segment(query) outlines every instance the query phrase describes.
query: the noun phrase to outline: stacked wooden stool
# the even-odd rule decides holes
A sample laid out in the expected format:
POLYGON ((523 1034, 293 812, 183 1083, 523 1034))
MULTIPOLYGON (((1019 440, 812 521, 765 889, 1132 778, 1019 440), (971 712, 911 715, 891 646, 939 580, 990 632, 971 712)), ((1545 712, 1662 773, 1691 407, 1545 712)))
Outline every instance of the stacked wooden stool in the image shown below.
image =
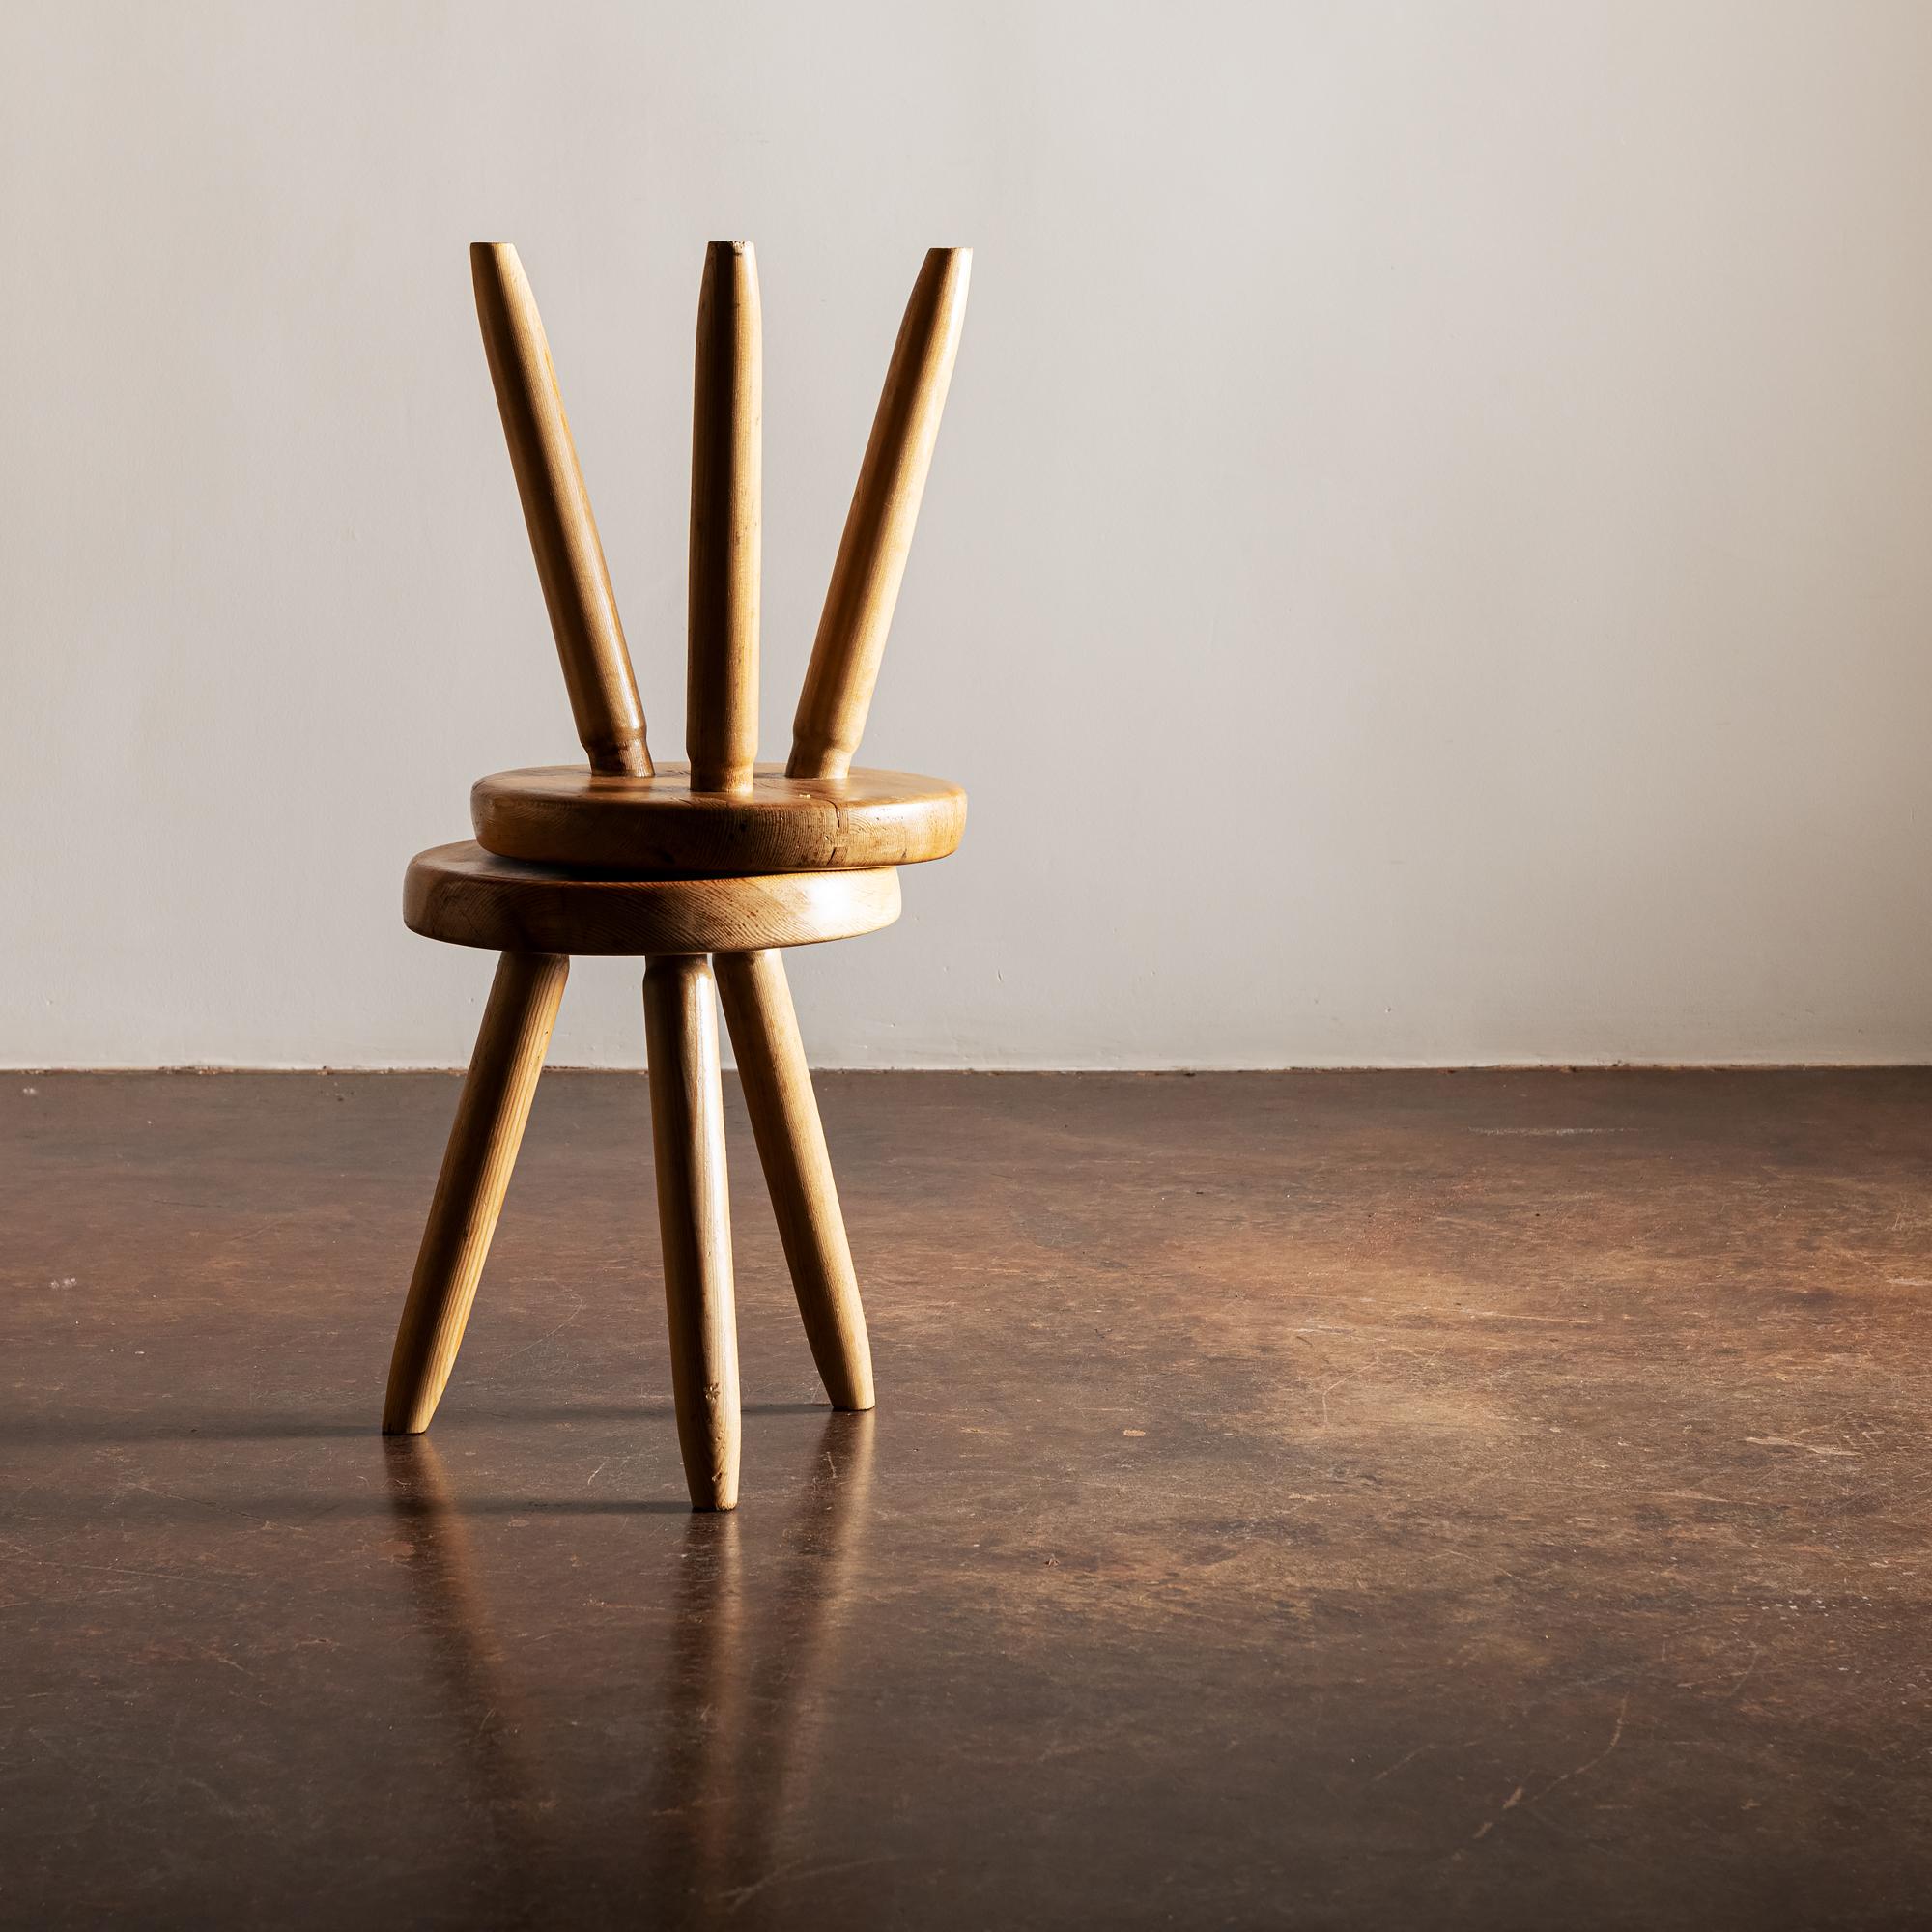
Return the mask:
POLYGON ((963 322, 971 251, 935 249, 925 257, 901 326, 841 541, 782 769, 756 761, 761 498, 761 317, 753 251, 747 243, 716 242, 707 250, 697 316, 690 546, 687 765, 653 765, 627 646, 536 305, 514 248, 476 243, 470 260, 484 342, 535 559, 587 766, 532 768, 485 777, 470 797, 475 839, 419 853, 406 872, 404 920, 417 933, 501 954, 452 1128, 394 1347, 384 1417, 385 1434, 426 1430, 457 1356, 574 954, 644 956, 643 1001, 674 1399, 684 1469, 695 1508, 732 1509, 738 1496, 740 1401, 714 981, 722 999, 759 1154, 814 1361, 836 1407, 867 1410, 875 1400, 864 1312, 780 950, 875 931, 898 917, 897 865, 946 857, 959 842, 966 799, 951 782, 853 767, 918 513, 963 322))

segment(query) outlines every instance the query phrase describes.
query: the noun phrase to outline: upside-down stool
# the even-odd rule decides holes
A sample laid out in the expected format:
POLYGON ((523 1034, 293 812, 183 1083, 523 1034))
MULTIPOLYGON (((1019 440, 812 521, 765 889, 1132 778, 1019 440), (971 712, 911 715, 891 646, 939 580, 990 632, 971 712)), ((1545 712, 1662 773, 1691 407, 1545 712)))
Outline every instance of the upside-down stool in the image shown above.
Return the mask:
POLYGON ((827 593, 783 768, 755 763, 760 579, 762 350, 755 257, 749 242, 709 246, 699 298, 693 440, 686 765, 653 765, 630 658, 539 315, 514 248, 475 243, 470 260, 483 338, 535 560, 587 766, 533 768, 487 776, 471 791, 473 840, 420 852, 406 871, 404 918, 416 933, 501 954, 435 1191, 394 1348, 382 1427, 392 1435, 427 1430, 456 1360, 574 954, 640 955, 660 1224, 679 1444, 694 1508, 728 1510, 737 1502, 740 1452, 739 1383, 714 982, 731 1034, 754 1137, 813 1358, 835 1407, 867 1410, 875 1400, 866 1321, 781 949, 858 935, 890 924, 901 909, 896 866, 945 857, 958 844, 966 801, 957 785, 911 774, 852 768, 905 563, 964 318, 971 251, 929 251, 903 319, 827 593))

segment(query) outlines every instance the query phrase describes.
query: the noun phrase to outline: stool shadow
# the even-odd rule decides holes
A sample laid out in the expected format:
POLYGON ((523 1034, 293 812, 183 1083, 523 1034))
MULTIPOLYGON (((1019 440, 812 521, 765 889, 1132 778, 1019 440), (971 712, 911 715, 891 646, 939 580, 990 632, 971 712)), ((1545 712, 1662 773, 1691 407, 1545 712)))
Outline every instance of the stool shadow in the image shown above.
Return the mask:
MULTIPOLYGON (((668 1403, 572 1405, 544 1407, 493 1408, 466 1415, 453 1408, 448 1420, 515 1424, 658 1420, 674 1419, 674 1408, 668 1403)), ((798 1401, 794 1402, 749 1402, 741 1404, 740 1413, 745 1416, 816 1415, 827 1418, 835 1413, 824 1401, 798 1401)))
MULTIPOLYGON (((156 1415, 150 1412, 106 1413, 52 1410, 0 1415, 0 1445, 19 1447, 55 1446, 61 1444, 278 1441, 297 1442, 372 1437, 380 1433, 377 1420, 338 1420, 288 1415, 156 1415)), ((669 1403, 639 1402, 526 1407, 464 1407, 454 1404, 441 1421, 443 1433, 473 1426, 605 1422, 668 1421, 675 1418, 669 1403)), ((741 1413, 748 1416, 833 1415, 823 1401, 744 1403, 741 1413)))
MULTIPOLYGON (((626 1516, 652 1514, 687 1516, 692 1514, 689 1502, 668 1498, 637 1499, 613 1498, 586 1499, 533 1497, 483 1497, 461 1502, 432 1502, 420 1487, 413 1495, 401 1498, 392 1493, 387 1507, 399 1521, 412 1517, 426 1519, 436 1525, 449 1525, 461 1519, 490 1516, 598 1515, 626 1516)), ((404 1442, 428 1444, 426 1436, 398 1438, 404 1442)), ((398 1452, 388 1448, 391 1471, 398 1452)))
POLYGON ((15 1414, 0 1418, 0 1444, 23 1447, 75 1443, 207 1442, 336 1439, 369 1435, 375 1432, 369 1423, 325 1421, 301 1417, 212 1415, 200 1420, 145 1414, 80 1414, 51 1410, 39 1414, 15 1414))

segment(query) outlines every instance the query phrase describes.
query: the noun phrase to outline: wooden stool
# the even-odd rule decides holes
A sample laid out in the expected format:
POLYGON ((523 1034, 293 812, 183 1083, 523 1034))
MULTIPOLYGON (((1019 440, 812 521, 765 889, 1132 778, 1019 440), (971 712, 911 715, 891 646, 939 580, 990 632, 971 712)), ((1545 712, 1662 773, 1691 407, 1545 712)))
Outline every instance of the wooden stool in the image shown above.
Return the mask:
POLYGON ((687 766, 653 767, 631 662, 534 298, 513 247, 475 243, 470 260, 486 352, 586 767, 533 768, 485 777, 472 790, 473 841, 418 853, 405 876, 405 922, 419 934, 501 954, 445 1153, 392 1354, 383 1430, 395 1435, 427 1430, 461 1344, 574 953, 640 955, 674 1398, 682 1458, 694 1507, 726 1510, 738 1499, 740 1410, 714 979, 736 1051, 744 1094, 810 1345, 833 1405, 863 1411, 875 1401, 866 1321, 780 949, 858 935, 893 923, 901 907, 896 866, 944 857, 957 846, 966 807, 958 786, 911 774, 853 769, 949 386, 966 304, 970 250, 930 250, 906 309, 840 545, 782 770, 755 765, 761 496, 761 322, 751 244, 719 242, 708 248, 698 308, 690 556, 687 766))

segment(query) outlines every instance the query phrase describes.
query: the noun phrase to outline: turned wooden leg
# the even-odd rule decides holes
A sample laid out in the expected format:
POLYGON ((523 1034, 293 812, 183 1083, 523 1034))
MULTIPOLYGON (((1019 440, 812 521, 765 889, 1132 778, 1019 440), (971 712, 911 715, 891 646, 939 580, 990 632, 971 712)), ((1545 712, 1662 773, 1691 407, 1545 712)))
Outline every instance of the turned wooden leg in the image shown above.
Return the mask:
POLYGON ((753 781, 757 749, 761 541, 761 444, 762 369, 761 310, 754 252, 750 242, 715 242, 707 249, 698 308, 694 401, 689 564, 687 739, 691 791, 748 791, 753 781))
POLYGON ((484 345, 542 588, 578 729, 593 772, 652 776, 644 719, 604 554, 535 299, 514 246, 481 242, 470 248, 473 286, 484 345))
POLYGON ((927 253, 905 310, 844 528, 795 715, 793 746, 786 772, 793 778, 844 778, 861 740, 908 555, 963 326, 971 266, 971 249, 936 247, 927 253))
POLYGON ((822 1126, 781 953, 771 950, 716 956, 715 965, 720 994, 736 1054, 742 1088, 810 1346, 834 1407, 845 1410, 870 1410, 875 1400, 867 1331, 822 1126))
POLYGON ((655 1161, 677 1426, 688 1486, 695 1509, 728 1510, 736 1506, 740 1457, 740 1400, 718 1035, 711 964, 702 954, 651 956, 643 981, 655 1161))
POLYGON ((568 959, 558 955, 505 953, 500 957, 451 1130, 393 1350, 383 1421, 384 1434, 411 1435, 426 1431, 452 1371, 512 1171, 568 974, 568 959))

